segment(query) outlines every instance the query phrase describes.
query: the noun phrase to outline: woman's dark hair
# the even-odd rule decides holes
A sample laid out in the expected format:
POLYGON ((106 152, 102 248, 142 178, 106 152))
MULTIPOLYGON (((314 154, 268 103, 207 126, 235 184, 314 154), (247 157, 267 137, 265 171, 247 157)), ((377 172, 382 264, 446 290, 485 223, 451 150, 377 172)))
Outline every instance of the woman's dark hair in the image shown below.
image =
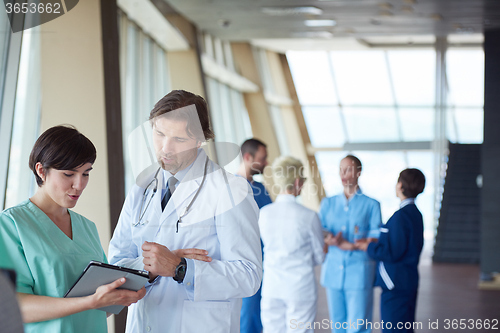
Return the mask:
POLYGON ((210 127, 209 115, 207 102, 200 96, 183 90, 173 90, 157 102, 150 114, 149 121, 154 122, 155 118, 163 115, 172 116, 173 119, 185 120, 187 123, 187 133, 191 136, 202 142, 206 140, 214 139, 215 136, 210 127), (175 113, 169 114, 169 112, 192 105, 194 105, 198 114, 192 114, 188 112, 175 113), (196 124, 201 124, 202 133, 198 133, 196 124))
POLYGON ((398 183, 400 182, 402 185, 402 192, 405 197, 410 198, 416 198, 416 196, 423 192, 425 185, 425 177, 423 173, 419 170, 414 168, 409 168, 402 171, 401 172, 398 179, 398 183))
POLYGON ((34 145, 29 158, 29 166, 34 174, 39 187, 43 185, 43 181, 36 171, 36 164, 40 162, 44 170, 52 169, 61 170, 72 170, 87 163, 94 163, 96 156, 96 149, 92 142, 75 128, 71 126, 60 125, 47 129, 37 140, 34 145))

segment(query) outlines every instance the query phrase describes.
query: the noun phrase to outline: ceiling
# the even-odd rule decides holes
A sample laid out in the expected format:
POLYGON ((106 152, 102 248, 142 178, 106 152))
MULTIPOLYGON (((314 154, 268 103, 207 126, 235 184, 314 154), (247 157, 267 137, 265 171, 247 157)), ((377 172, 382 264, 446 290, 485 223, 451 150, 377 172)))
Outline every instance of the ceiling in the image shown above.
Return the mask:
POLYGON ((500 0, 334 0, 318 1, 296 0, 164 0, 174 9, 186 17, 200 29, 224 40, 237 41, 248 41, 278 49, 314 49, 370 47, 389 44, 404 45, 428 45, 433 44, 436 36, 454 35, 456 43, 470 43, 478 45, 482 42, 482 32, 486 29, 500 28, 500 0), (305 20, 335 20, 335 26, 306 26, 305 20), (314 7, 307 10, 311 13, 302 13, 295 7, 314 7))

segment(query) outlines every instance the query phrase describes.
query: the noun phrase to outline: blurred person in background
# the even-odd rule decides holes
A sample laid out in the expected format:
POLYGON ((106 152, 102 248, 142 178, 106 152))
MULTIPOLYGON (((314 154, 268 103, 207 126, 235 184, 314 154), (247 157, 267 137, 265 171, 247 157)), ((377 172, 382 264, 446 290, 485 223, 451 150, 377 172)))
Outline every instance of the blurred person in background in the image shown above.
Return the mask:
POLYGON ((418 265, 423 246, 423 220, 422 215, 415 204, 415 199, 425 188, 425 177, 419 169, 405 169, 400 174, 396 186, 396 195, 401 201, 399 210, 395 212, 385 225, 380 228, 380 237, 376 243, 368 240, 361 240, 357 242, 358 248, 366 251, 371 258, 378 261, 378 267, 376 285, 382 287, 381 302, 381 318, 385 323, 392 322, 391 329, 386 325, 382 328, 383 333, 396 332, 405 332, 412 333, 415 316, 419 277, 418 270, 418 265), (407 329, 397 329, 397 323, 411 323, 407 329))
POLYGON ((381 212, 379 202, 363 194, 358 184, 362 169, 361 161, 353 155, 348 155, 340 161, 339 173, 344 189, 343 193, 322 200, 319 213, 324 231, 328 234, 325 238, 326 258, 322 266, 321 279, 321 284, 326 288, 330 319, 333 323, 331 332, 338 333, 371 332, 365 325, 350 325, 360 319, 371 323, 373 306, 373 287, 375 279, 375 263, 366 253, 357 248, 356 241, 368 238, 378 239, 381 220, 381 212))
MULTIPOLYGON (((262 174, 265 168, 268 164, 267 159, 267 151, 266 144, 256 138, 252 138, 245 141, 241 146, 242 161, 238 170, 237 175, 245 178, 250 184, 257 204, 259 209, 273 202, 272 201, 268 192, 263 184, 254 180, 253 175, 262 174)), ((261 313, 261 290, 260 288, 254 296, 243 299, 242 304, 240 322, 240 327, 241 333, 258 333, 262 332, 261 313)))
POLYGON ((317 290, 314 271, 314 266, 322 263, 324 258, 323 245, 323 237, 320 220, 316 212, 305 207, 296 202, 296 197, 300 195, 304 183, 306 179, 303 175, 303 164, 298 160, 292 157, 282 157, 273 162, 273 178, 276 186, 280 188, 280 192, 275 202, 262 208, 259 220, 259 224, 265 255, 262 291, 261 314, 264 333, 305 332, 313 332, 313 329, 308 329, 306 324, 303 328, 297 326, 299 322, 313 324, 316 314, 317 290))

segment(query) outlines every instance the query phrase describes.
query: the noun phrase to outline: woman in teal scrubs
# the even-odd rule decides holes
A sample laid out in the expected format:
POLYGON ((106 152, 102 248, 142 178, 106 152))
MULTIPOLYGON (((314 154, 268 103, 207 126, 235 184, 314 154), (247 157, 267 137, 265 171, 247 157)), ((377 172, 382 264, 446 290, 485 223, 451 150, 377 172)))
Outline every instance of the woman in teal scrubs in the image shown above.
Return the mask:
POLYGON ((75 206, 89 180, 89 174, 96 157, 96 149, 89 139, 72 127, 58 126, 49 129, 40 136, 34 146, 29 159, 29 165, 35 176, 38 188, 34 196, 14 207, 7 209, 0 214, 0 243, 4 244, 5 249, 0 249, 0 257, 8 257, 17 274, 17 292, 26 332, 76 333, 81 332, 107 332, 106 312, 94 309, 113 304, 129 305, 136 302, 146 294, 144 288, 137 292, 116 289, 126 281, 121 279, 97 289, 95 294, 85 297, 63 298, 64 294, 73 284, 91 260, 106 262, 106 258, 101 245, 95 224, 84 217, 70 210, 75 206))

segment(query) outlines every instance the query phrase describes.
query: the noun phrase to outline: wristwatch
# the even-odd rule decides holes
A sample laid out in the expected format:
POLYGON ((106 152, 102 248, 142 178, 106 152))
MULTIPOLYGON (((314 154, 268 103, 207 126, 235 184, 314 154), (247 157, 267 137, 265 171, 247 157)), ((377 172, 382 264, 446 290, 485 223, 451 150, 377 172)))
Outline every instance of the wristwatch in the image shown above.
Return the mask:
POLYGON ((185 258, 181 258, 181 262, 179 263, 175 269, 175 274, 173 277, 173 279, 179 283, 182 283, 184 279, 186 272, 187 268, 187 264, 185 258))

